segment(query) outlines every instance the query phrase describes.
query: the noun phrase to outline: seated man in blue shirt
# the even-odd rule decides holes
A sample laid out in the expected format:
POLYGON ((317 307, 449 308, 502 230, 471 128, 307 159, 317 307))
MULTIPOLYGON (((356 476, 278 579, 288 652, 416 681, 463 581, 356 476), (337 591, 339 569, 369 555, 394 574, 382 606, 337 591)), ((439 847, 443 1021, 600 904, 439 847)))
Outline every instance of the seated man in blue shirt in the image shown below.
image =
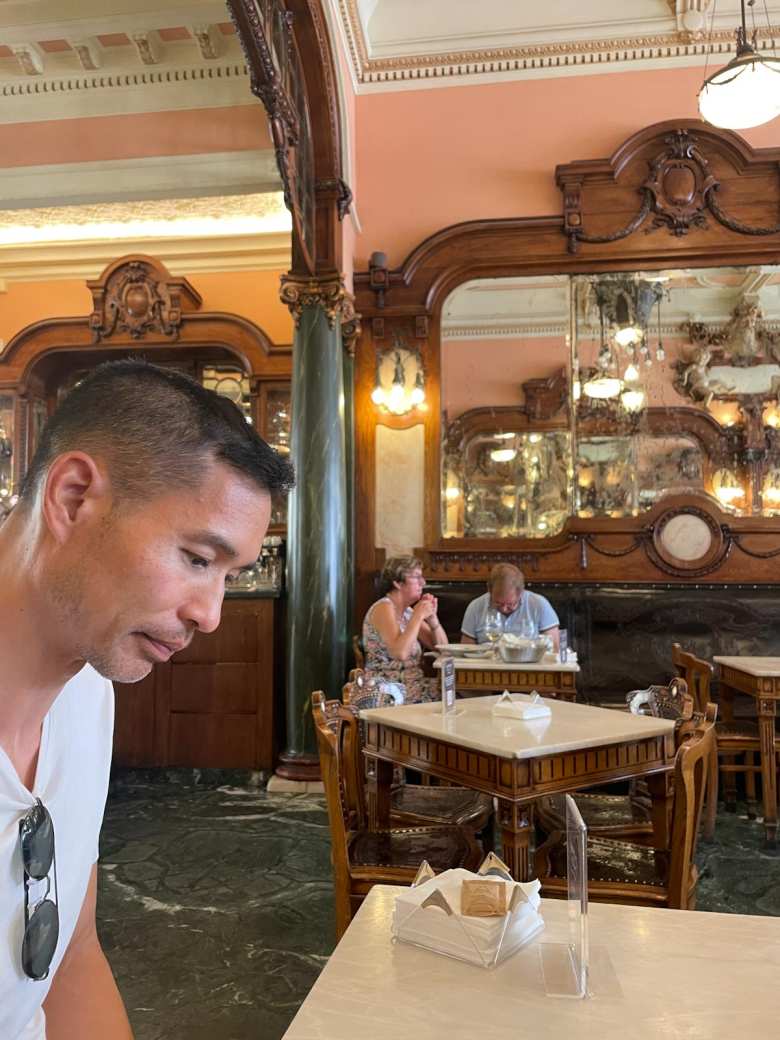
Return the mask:
POLYGON ((488 592, 469 603, 461 627, 461 639, 463 643, 481 643, 486 641, 485 622, 489 609, 497 610, 503 618, 503 628, 505 632, 521 636, 532 637, 543 634, 551 638, 555 651, 559 650, 559 620, 549 601, 543 596, 524 589, 524 575, 518 568, 509 564, 498 564, 492 569, 488 581, 488 592))

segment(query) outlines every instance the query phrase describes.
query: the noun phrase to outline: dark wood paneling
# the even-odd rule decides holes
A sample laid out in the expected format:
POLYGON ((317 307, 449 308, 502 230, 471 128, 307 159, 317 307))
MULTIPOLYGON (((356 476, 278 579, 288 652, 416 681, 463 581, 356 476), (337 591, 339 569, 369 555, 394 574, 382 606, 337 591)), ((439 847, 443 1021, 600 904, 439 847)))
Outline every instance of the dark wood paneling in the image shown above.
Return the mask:
POLYGON ((217 662, 201 664, 180 663, 173 666, 170 705, 172 712, 246 713, 254 715, 257 707, 257 668, 254 664, 217 662))
POLYGON ((280 615, 278 599, 227 599, 224 605, 221 625, 213 634, 198 633, 189 647, 166 664, 155 666, 151 675, 139 684, 117 686, 117 718, 115 732, 114 763, 127 766, 189 765, 204 767, 273 769, 275 705, 282 704, 281 674, 275 675, 276 614, 280 615))
POLYGON ((187 766, 203 768, 258 768, 257 751, 254 727, 248 724, 246 715, 187 713, 172 713, 170 721, 170 733, 167 765, 173 766, 187 766))
POLYGON ((115 683, 114 759, 124 765, 135 767, 153 765, 155 760, 155 676, 151 674, 138 683, 128 684, 115 683))

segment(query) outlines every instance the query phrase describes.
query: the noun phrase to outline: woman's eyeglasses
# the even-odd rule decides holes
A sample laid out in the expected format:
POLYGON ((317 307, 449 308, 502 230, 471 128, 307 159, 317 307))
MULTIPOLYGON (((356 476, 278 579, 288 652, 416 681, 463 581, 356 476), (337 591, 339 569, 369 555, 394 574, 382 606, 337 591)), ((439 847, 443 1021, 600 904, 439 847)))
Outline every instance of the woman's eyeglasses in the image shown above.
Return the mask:
POLYGON ((31 979, 38 981, 47 977, 57 944, 59 931, 59 918, 57 906, 57 887, 53 821, 49 813, 40 800, 36 798, 36 805, 19 821, 19 831, 24 873, 24 907, 25 923, 22 950, 22 965, 24 973, 31 979), (54 898, 50 899, 51 887, 50 872, 54 877, 54 898), (47 884, 44 892, 40 892, 43 882, 47 884))

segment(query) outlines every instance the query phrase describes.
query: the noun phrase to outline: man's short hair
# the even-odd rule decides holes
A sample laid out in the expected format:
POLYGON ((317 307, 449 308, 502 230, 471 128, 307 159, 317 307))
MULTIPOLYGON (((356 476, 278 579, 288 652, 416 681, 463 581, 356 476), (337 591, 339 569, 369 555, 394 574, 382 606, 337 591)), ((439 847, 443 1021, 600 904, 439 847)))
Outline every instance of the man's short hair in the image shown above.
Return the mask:
POLYGON ((208 463, 221 461, 271 494, 285 494, 294 484, 293 466, 261 438, 236 404, 178 371, 134 359, 101 363, 66 395, 47 423, 20 490, 20 505, 33 500, 54 458, 68 451, 82 451, 106 462, 114 496, 118 502, 148 499, 178 487, 198 487, 208 463))
POLYGON ((380 590, 384 596, 394 588, 396 582, 402 584, 405 580, 407 575, 416 569, 422 570, 422 564, 419 559, 411 555, 404 555, 389 558, 386 562, 380 578, 380 590))
POLYGON ((491 571, 488 580, 488 588, 490 592, 512 586, 517 591, 523 592, 524 586, 524 577, 523 573, 520 569, 513 565, 505 563, 501 563, 494 566, 491 571))

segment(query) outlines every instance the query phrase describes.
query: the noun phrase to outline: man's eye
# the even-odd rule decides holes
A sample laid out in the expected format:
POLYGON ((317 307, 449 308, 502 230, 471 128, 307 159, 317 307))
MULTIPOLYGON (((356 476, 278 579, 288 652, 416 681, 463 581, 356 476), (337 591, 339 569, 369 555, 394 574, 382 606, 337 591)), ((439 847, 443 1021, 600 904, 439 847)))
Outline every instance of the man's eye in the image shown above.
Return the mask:
POLYGON ((209 561, 202 557, 190 553, 186 555, 188 555, 192 566, 197 568, 206 569, 209 565, 209 561))

